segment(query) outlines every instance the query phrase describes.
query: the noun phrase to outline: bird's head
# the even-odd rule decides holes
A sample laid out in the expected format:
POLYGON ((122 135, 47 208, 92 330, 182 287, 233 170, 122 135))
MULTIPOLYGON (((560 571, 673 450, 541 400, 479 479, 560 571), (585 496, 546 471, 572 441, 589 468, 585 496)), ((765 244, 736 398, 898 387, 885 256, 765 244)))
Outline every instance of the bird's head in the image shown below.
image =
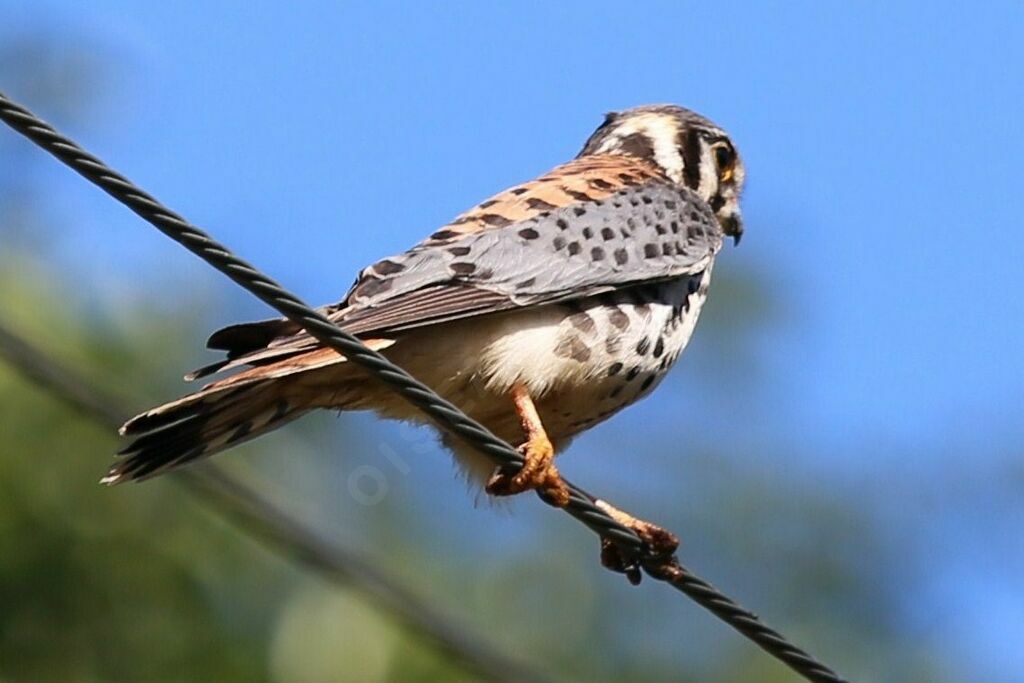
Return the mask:
POLYGON ((693 190, 711 207, 723 231, 738 243, 743 231, 739 202, 745 174, 743 165, 735 148, 725 131, 698 114, 675 105, 651 105, 607 114, 604 122, 589 138, 579 155, 616 154, 638 157, 656 166, 673 182, 693 190))

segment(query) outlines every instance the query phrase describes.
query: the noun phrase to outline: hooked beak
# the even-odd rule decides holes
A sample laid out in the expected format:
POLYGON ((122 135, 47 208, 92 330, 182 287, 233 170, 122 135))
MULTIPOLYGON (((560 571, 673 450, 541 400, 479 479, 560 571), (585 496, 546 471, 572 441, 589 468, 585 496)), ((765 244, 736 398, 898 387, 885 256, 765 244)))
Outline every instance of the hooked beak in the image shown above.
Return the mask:
POLYGON ((743 234, 743 227, 742 220, 738 214, 734 213, 721 219, 722 229, 725 235, 733 237, 735 246, 739 244, 743 234))

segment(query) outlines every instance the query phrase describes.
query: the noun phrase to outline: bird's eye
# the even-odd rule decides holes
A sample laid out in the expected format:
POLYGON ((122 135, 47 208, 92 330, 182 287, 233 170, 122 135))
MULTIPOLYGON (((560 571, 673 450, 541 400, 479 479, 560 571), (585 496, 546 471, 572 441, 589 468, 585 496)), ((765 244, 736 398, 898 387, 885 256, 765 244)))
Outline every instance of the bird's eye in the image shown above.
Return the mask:
POLYGON ((713 146, 713 151, 718 172, 720 182, 729 182, 733 177, 735 168, 736 156, 732 148, 726 143, 720 143, 713 146))

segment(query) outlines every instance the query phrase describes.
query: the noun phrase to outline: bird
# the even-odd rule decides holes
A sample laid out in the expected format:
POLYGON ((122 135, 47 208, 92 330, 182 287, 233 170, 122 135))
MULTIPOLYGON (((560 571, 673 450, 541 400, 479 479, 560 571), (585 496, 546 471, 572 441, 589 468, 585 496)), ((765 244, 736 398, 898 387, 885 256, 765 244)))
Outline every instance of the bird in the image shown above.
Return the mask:
MULTIPOLYGON (((496 468, 486 456, 446 432, 440 437, 468 477, 496 497, 536 490, 551 504, 565 506, 570 495, 554 461, 575 437, 653 392, 688 344, 706 299, 716 258, 728 236, 738 244, 744 231, 739 202, 746 172, 735 146, 724 130, 696 112, 674 105, 647 105, 607 114, 573 160, 484 200, 403 253, 384 258, 361 270, 342 301, 319 308, 329 319, 400 366, 504 440, 517 445, 525 461, 518 469, 496 468)), ((120 450, 102 483, 144 480, 261 436, 315 410, 372 411, 385 418, 430 424, 425 416, 333 349, 326 348, 293 321, 282 318, 232 325, 211 334, 206 346, 227 356, 184 376, 189 381, 218 376, 199 390, 127 420, 119 432, 133 440, 120 450)), ((604 504, 612 515, 652 543, 672 550, 678 542, 669 532, 604 504)))

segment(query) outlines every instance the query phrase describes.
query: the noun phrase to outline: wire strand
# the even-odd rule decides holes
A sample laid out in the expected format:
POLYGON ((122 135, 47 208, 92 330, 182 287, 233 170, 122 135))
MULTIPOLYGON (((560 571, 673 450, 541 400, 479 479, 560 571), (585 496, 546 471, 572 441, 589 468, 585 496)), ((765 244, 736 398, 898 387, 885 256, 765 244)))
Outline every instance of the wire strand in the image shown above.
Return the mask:
MULTIPOLYGON (((289 319, 303 327, 312 336, 385 382, 392 390, 428 415, 439 427, 459 437, 503 467, 520 467, 524 459, 515 449, 380 354, 376 353, 251 265, 90 154, 23 107, 0 93, 0 118, 9 125, 164 233, 289 319)), ((700 581, 674 558, 654 557, 632 530, 615 521, 595 504, 595 497, 566 480, 571 499, 564 510, 618 548, 625 558, 634 558, 651 577, 666 582, 681 591, 810 681, 842 681, 839 675, 796 646, 706 582, 700 581)))

